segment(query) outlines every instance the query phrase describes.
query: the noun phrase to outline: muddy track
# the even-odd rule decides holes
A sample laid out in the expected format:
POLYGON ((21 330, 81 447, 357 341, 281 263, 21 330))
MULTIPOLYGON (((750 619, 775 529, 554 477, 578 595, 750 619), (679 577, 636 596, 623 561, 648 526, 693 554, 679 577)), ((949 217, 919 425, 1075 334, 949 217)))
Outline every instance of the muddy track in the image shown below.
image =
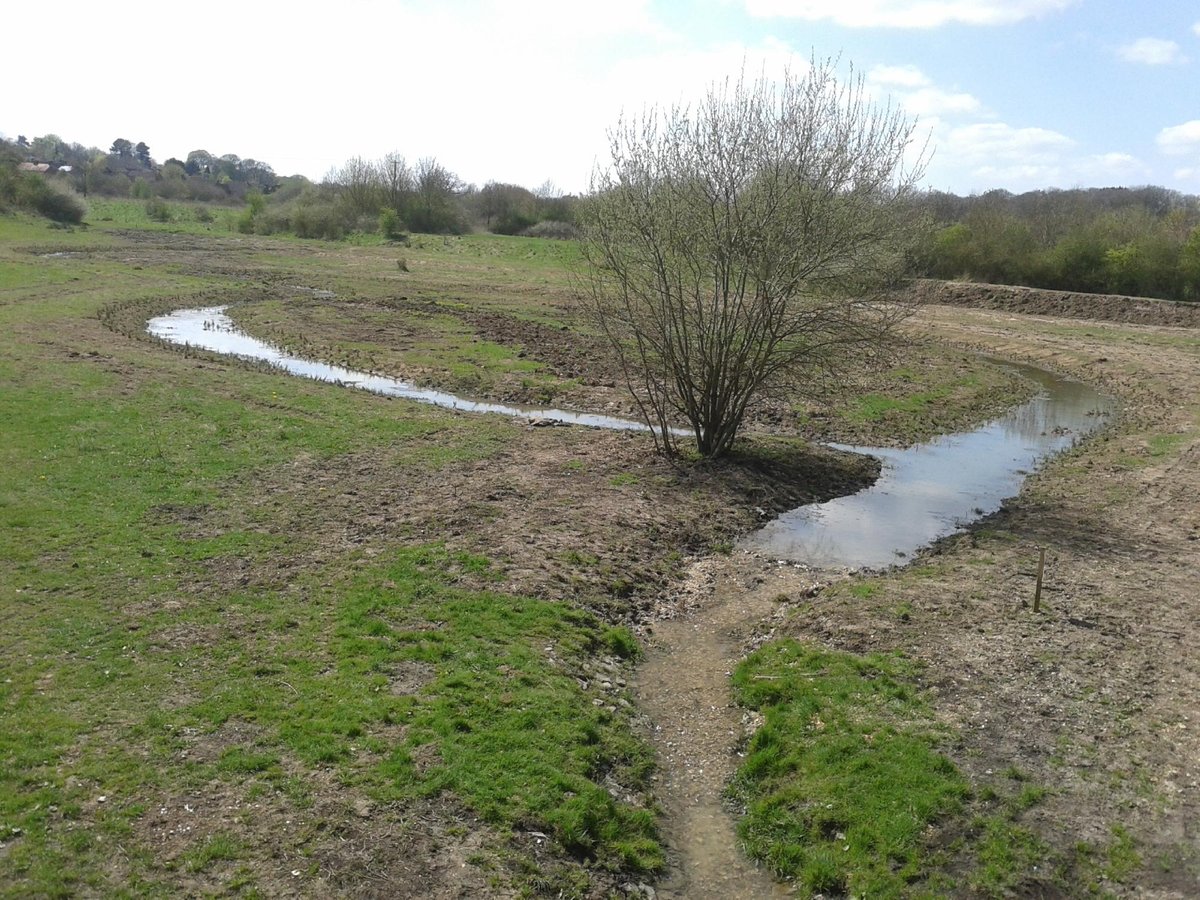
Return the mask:
POLYGON ((656 625, 635 684, 638 705, 654 722, 651 738, 661 765, 657 792, 667 814, 666 837, 670 851, 668 872, 659 886, 659 896, 678 899, 787 897, 788 890, 743 854, 735 833, 735 813, 723 801, 723 790, 738 766, 740 749, 753 726, 732 700, 730 675, 764 627, 781 608, 776 598, 783 592, 808 593, 815 585, 807 574, 787 566, 768 576, 761 575, 762 563, 753 555, 737 552, 727 557, 710 557, 694 562, 688 569, 679 594, 677 615, 656 625))

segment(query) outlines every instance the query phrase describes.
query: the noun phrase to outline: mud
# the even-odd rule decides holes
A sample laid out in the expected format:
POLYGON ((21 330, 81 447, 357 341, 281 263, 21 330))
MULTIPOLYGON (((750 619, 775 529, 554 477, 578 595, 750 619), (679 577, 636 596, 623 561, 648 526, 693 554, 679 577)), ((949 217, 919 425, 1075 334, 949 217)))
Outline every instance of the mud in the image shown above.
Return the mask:
MULTIPOLYGON (((1119 896, 1188 897, 1200 894, 1200 733, 1196 720, 1200 670, 1196 652, 1200 602, 1194 586, 1200 566, 1200 415, 1200 334, 1186 329, 1035 317, 1003 312, 930 306, 920 324, 949 342, 1046 366, 1097 384, 1122 400, 1121 423, 1053 463, 1029 481, 1019 497, 965 534, 941 541, 907 567, 876 576, 877 589, 866 599, 838 586, 849 576, 841 572, 810 572, 738 552, 713 569, 701 562, 688 573, 690 618, 671 625, 643 671, 641 702, 658 716, 674 847, 680 855, 674 879, 686 896, 764 896, 761 886, 727 887, 705 864, 714 828, 732 842, 732 826, 691 815, 719 803, 720 777, 694 788, 695 759, 720 772, 731 772, 740 731, 725 682, 713 677, 698 704, 675 702, 696 692, 697 669, 727 670, 768 636, 789 635, 837 650, 900 652, 924 665, 923 683, 939 717, 962 737, 951 757, 978 787, 999 785, 1001 772, 1016 770, 1049 792, 1020 822, 1050 847, 1048 865, 1024 874, 1015 892, 1024 896, 1084 895, 1089 871, 1078 847, 1105 848, 1119 828, 1131 834, 1142 865, 1124 884, 1105 883, 1103 889, 1119 896), (1031 611, 1038 547, 1046 547, 1048 559, 1042 610, 1031 611), (1173 449, 1164 453, 1156 436, 1168 436, 1173 449), (688 712, 697 705, 710 710, 701 718, 688 712)), ((974 864, 964 857, 949 865, 966 877, 974 864)))

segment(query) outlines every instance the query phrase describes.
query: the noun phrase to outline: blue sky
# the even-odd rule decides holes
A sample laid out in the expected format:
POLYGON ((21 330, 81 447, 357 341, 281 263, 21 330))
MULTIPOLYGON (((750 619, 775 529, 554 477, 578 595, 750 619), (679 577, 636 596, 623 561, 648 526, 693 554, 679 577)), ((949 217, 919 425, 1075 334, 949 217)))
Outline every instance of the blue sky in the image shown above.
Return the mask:
POLYGON ((1094 0, 604 0, 446 0, 437 4, 369 0, 282 4, 221 0, 186 6, 125 0, 118 7, 93 2, 56 4, 54 17, 33 3, 6 10, 6 58, 11 87, 0 100, 0 131, 10 137, 48 133, 106 148, 115 137, 146 141, 160 160, 199 148, 265 160, 283 175, 298 172, 316 179, 351 155, 376 157, 395 149, 412 158, 433 155, 468 181, 504 180, 535 187, 548 180, 567 191, 585 190, 592 167, 605 156, 605 132, 623 111, 696 98, 712 81, 749 72, 802 72, 810 57, 837 56, 864 76, 874 97, 893 99, 915 117, 936 148, 924 184, 953 192, 1153 184, 1200 194, 1200 2, 1094 0))

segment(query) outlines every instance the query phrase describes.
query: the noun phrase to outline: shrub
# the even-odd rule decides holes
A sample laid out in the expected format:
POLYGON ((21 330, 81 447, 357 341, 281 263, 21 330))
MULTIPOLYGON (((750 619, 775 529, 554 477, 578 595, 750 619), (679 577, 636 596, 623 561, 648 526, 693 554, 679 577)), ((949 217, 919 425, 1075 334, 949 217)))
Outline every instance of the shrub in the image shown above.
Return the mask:
POLYGON ((389 207, 382 210, 379 215, 379 231, 386 239, 401 241, 405 238, 403 231, 403 224, 399 215, 396 210, 389 207))
POLYGON ((54 221, 72 224, 80 224, 86 213, 86 207, 80 198, 67 188, 52 184, 38 175, 28 174, 18 178, 15 187, 15 200, 17 205, 30 209, 54 221))
POLYGON ((581 235, 575 225, 566 222, 553 220, 547 220, 538 223, 522 231, 521 236, 566 240, 575 240, 581 235))
POLYGON ((287 212, 280 210, 266 211, 255 217, 254 224, 255 234, 268 235, 289 231, 291 227, 291 219, 287 212))
POLYGON ((524 214, 516 210, 507 210, 495 220, 491 229, 495 233, 509 235, 515 235, 521 233, 537 224, 537 219, 533 216, 524 214))
POLYGON ((145 202, 145 210, 148 217, 152 220, 162 223, 166 223, 171 221, 173 217, 172 211, 169 205, 160 198, 151 198, 145 202))
POLYGON ((291 216, 292 229, 299 237, 332 240, 340 240, 346 234, 346 227, 333 203, 319 202, 299 205, 291 216))

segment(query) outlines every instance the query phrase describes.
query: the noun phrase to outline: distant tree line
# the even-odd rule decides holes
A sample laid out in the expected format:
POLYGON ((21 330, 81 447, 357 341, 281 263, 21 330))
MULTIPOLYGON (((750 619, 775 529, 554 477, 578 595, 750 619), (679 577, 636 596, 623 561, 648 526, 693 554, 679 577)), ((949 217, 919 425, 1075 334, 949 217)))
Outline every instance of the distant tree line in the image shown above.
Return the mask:
POLYGON ((2 141, 7 159, 42 168, 82 196, 124 197, 239 203, 251 192, 270 193, 278 187, 280 180, 268 164, 250 158, 242 159, 232 153, 217 157, 204 150, 194 150, 183 160, 172 158, 159 165, 152 156, 150 146, 143 141, 134 142, 124 137, 116 138, 107 151, 66 141, 53 133, 29 140, 21 134, 12 142, 2 141))
POLYGON ((917 271, 932 277, 984 281, 1074 291, 1131 295, 1193 301, 1200 300, 1200 198, 1159 187, 1141 187, 1035 191, 1016 195, 1000 189, 967 198, 937 191, 925 193, 919 202, 938 226, 915 259, 917 271))
POLYGON ((505 234, 529 234, 568 238, 574 235, 576 197, 564 196, 548 181, 534 192, 518 185, 490 182, 479 188, 466 183, 433 156, 411 163, 397 151, 375 160, 357 156, 332 169, 319 184, 294 180, 262 203, 249 206, 238 224, 242 231, 262 233, 292 232, 302 237, 339 239, 350 233, 379 233, 390 239, 398 239, 407 231, 437 234, 459 234, 478 229, 505 234))
MULTIPOLYGON (((582 199, 559 192, 550 181, 535 189, 490 180, 480 188, 466 183, 434 157, 410 163, 397 151, 375 160, 354 156, 315 183, 300 175, 279 177, 267 163, 231 154, 218 156, 201 149, 157 164, 147 143, 117 137, 107 151, 48 135, 0 141, 0 208, 24 207, 62 222, 81 222, 86 210, 80 196, 132 197, 144 200, 150 217, 169 220, 168 200, 245 205, 235 224, 243 233, 293 233, 306 238, 340 239, 351 233, 377 233, 394 240, 409 232, 456 234, 474 230, 568 238, 576 237, 582 199)), ((936 225, 912 256, 915 272, 931 277, 983 281, 1086 292, 1111 293, 1200 302, 1200 198, 1159 187, 1139 187, 1033 191, 1017 195, 1000 189, 966 197, 937 191, 924 192, 914 202, 936 225)))

